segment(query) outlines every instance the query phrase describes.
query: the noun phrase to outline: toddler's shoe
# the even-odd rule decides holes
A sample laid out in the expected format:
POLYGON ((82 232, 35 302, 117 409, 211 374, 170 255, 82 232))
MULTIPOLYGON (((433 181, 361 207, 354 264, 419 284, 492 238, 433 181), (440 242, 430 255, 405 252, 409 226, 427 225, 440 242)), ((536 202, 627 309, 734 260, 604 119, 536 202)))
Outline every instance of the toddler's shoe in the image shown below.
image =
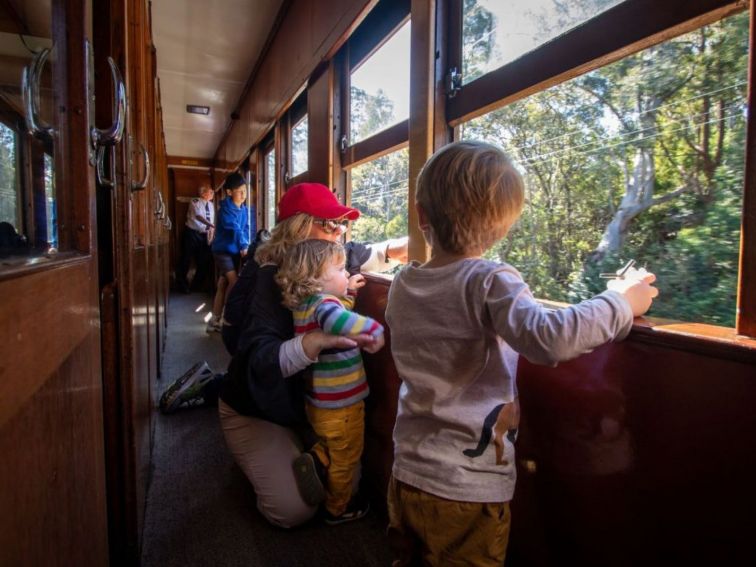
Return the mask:
POLYGON ((321 503, 325 498, 325 487, 327 480, 327 472, 325 467, 315 453, 310 450, 301 454, 293 463, 293 469, 297 486, 304 501, 311 506, 315 506, 321 503))
POLYGON ((353 496, 346 509, 342 514, 335 516, 325 510, 325 523, 329 525, 336 525, 360 519, 369 513, 370 503, 359 494, 353 496))

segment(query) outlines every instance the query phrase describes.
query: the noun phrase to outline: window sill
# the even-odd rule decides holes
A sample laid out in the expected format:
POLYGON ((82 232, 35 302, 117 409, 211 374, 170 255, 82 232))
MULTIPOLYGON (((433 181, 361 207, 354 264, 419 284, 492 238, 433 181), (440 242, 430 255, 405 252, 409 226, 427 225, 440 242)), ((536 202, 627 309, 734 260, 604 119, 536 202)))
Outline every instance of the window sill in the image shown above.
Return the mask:
MULTIPOLYGON (((737 335, 735 328, 723 327, 700 323, 689 323, 673 320, 649 317, 639 317, 634 320, 631 332, 627 340, 645 343, 699 353, 711 356, 750 363, 756 362, 756 339, 742 335, 737 335)), ((569 306, 569 304, 545 300, 538 301, 546 307, 556 309, 569 306)))
POLYGON ((4 281, 31 274, 82 262, 90 259, 90 255, 74 251, 45 255, 34 256, 12 257, 0 259, 0 281, 4 281))

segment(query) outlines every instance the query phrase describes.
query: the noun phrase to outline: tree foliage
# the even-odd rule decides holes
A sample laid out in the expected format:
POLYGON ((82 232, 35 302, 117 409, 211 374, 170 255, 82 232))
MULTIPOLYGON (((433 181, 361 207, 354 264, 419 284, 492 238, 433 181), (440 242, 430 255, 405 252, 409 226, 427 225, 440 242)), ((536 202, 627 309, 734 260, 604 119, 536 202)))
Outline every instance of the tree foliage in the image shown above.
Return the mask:
MULTIPOLYGON (((652 315, 724 325, 734 325, 739 233, 743 182, 748 29, 748 15, 744 13, 658 45, 569 82, 497 110, 464 125, 464 138, 488 140, 505 148, 523 170, 527 186, 527 206, 521 220, 506 240, 489 252, 491 257, 511 263, 520 269, 538 297, 575 302, 603 290, 604 282, 597 277, 599 272, 611 271, 632 257, 659 276, 660 299, 656 302, 652 315)), ((463 33, 480 33, 476 24, 463 33)))

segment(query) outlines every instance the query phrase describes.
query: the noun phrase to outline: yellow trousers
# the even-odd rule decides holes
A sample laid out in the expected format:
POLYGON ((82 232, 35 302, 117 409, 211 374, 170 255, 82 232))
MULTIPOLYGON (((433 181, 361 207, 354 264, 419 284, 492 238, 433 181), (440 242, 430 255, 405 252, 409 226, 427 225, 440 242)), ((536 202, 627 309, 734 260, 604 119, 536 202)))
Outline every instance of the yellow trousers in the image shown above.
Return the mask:
POLYGON ((396 558, 392 566, 399 567, 420 565, 427 566, 482 566, 501 567, 504 561, 509 537, 511 517, 508 502, 482 503, 455 501, 439 497, 398 481, 392 476, 389 483, 388 498, 389 525, 388 530, 389 542, 396 558))
POLYGON ((364 402, 362 401, 347 407, 334 409, 319 408, 308 404, 306 408, 308 418, 315 432, 320 438, 320 443, 313 448, 320 459, 327 467, 328 473, 325 506, 330 515, 338 516, 345 511, 351 498, 354 478, 363 451, 364 441, 364 402))

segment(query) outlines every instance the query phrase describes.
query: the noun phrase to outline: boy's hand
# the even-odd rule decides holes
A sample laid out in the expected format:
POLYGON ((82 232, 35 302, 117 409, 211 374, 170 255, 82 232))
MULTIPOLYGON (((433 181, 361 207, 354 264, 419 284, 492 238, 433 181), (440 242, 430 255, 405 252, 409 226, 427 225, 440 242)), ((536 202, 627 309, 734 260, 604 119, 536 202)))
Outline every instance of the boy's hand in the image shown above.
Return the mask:
POLYGON ((367 352, 372 354, 377 352, 385 345, 385 341, 384 334, 380 334, 379 336, 374 338, 369 335, 359 335, 362 336, 366 336, 371 338, 372 342, 362 346, 362 349, 367 352))
POLYGON ((362 274, 355 274, 349 278, 348 283, 348 290, 355 291, 362 287, 366 284, 366 280, 362 274))
POLYGON ((607 284, 607 288, 621 293, 630 304, 634 317, 638 317, 646 313, 650 307, 654 298, 658 296, 658 289, 650 285, 657 279, 655 275, 644 270, 638 270, 637 277, 633 277, 637 274, 629 274, 623 279, 618 279, 610 280, 607 284))

